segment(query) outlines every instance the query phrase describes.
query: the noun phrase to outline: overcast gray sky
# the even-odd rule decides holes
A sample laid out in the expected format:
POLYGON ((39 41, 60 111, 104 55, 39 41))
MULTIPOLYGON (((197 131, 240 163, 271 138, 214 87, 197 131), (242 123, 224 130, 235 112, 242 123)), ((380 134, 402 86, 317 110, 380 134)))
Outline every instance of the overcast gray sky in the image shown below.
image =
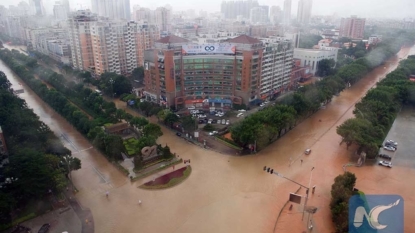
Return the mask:
MULTIPOLYGON (((313 6, 312 11, 313 15, 331 15, 336 13, 340 16, 357 15, 360 17, 376 17, 399 18, 410 17, 415 18, 415 0, 313 0, 313 6)), ((168 4, 172 6, 174 11, 179 10, 195 9, 197 13, 202 9, 211 12, 220 11, 220 5, 223 0, 140 0, 131 0, 131 7, 136 4, 145 7, 154 8, 168 4)), ((70 0, 71 9, 90 8, 90 0, 70 0)), ((283 0, 258 0, 259 4, 273 6, 271 5, 283 6, 283 0)), ((11 4, 17 5, 20 0, 0 0, 0 5, 7 6, 11 4)), ((48 11, 51 12, 52 6, 56 0, 43 0, 48 11)), ((292 0, 293 4, 292 9, 292 14, 296 15, 297 4, 299 0, 292 0)), ((23 0, 27 2, 29 0, 23 0)))

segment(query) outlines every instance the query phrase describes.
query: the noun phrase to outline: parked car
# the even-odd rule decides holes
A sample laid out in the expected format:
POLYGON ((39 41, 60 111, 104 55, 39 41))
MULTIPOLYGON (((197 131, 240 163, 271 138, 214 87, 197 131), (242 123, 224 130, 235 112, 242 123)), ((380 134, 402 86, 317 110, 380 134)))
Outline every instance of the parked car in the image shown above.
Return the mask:
POLYGON ((209 135, 212 136, 218 133, 218 131, 213 131, 209 132, 209 135))
POLYGON ((191 106, 187 108, 190 110, 194 110, 195 108, 195 106, 191 106))
POLYGON ((230 120, 226 120, 226 125, 229 125, 230 124, 230 120))
POLYGON ((181 133, 177 132, 176 131, 176 135, 180 137, 181 137, 181 133))
POLYGON ((397 146, 398 144, 398 143, 392 140, 387 140, 386 143, 391 144, 393 144, 397 146))
POLYGON ((265 103, 262 103, 258 106, 263 107, 265 106, 265 103))
POLYGON ((51 224, 47 223, 43 225, 42 226, 39 230, 38 233, 47 233, 49 231, 50 225, 51 224))
POLYGON ((393 148, 397 149, 398 143, 391 140, 387 140, 385 144, 385 146, 391 147, 395 147, 393 148))
POLYGON ((198 117, 201 118, 206 118, 207 116, 203 114, 199 114, 198 117))
POLYGON ((241 109, 237 111, 241 112, 246 112, 246 110, 244 109, 241 109))
POLYGON ((379 163, 377 164, 387 167, 392 168, 392 163, 391 162, 383 161, 379 161, 379 163))
POLYGON ((304 153, 307 155, 309 155, 311 153, 311 149, 306 149, 304 153))
POLYGON ((386 150, 390 151, 394 151, 393 152, 397 150, 393 147, 387 146, 382 147, 386 150))
POLYGON ((217 122, 217 120, 215 119, 211 121, 213 122, 211 123, 216 124, 217 122))
POLYGON ((379 154, 379 155, 380 158, 389 159, 390 161, 391 157, 391 156, 384 154, 379 154))
POLYGON ((238 118, 244 115, 243 113, 238 113, 237 116, 238 118))
POLYGON ((226 120, 224 119, 222 119, 222 124, 225 125, 226 124, 226 120))
POLYGON ((204 124, 205 123, 204 120, 200 119, 201 120, 198 120, 199 125, 200 124, 204 124))
POLYGON ((211 110, 210 115, 216 115, 218 113, 214 111, 212 111, 211 110))
POLYGON ((208 120, 208 124, 212 124, 212 121, 214 120, 210 119, 208 120))

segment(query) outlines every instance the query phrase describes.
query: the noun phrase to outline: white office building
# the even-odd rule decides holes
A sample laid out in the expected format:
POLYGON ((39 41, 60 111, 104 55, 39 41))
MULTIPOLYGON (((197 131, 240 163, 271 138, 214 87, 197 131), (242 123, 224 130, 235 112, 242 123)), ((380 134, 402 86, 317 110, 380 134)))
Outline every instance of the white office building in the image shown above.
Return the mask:
POLYGON ((319 62, 324 59, 331 59, 335 60, 336 63, 337 61, 338 49, 325 50, 315 49, 309 49, 297 48, 295 49, 294 50, 294 59, 300 59, 301 61, 301 66, 305 66, 307 65, 311 67, 311 71, 314 75, 315 74, 317 70, 319 62))

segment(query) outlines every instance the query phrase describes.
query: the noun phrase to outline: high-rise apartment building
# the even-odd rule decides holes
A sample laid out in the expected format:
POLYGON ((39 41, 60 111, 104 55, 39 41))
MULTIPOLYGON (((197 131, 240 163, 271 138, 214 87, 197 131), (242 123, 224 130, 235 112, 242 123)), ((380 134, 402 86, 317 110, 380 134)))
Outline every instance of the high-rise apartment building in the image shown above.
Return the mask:
POLYGON ((239 16, 241 16, 246 19, 250 19, 250 10, 255 7, 256 7, 260 6, 257 0, 251 0, 243 1, 240 0, 236 1, 223 1, 221 5, 221 12, 225 18, 230 19, 235 19, 239 16))
POLYGON ((96 15, 92 13, 88 10, 80 10, 72 14, 68 21, 69 29, 69 35, 71 51, 72 61, 72 66, 77 69, 82 70, 91 70, 94 66, 94 58, 92 45, 91 34, 91 26, 99 19, 96 15))
POLYGON ((116 2, 116 4, 117 18, 122 19, 129 20, 131 19, 131 15, 130 0, 112 0, 116 2))
POLYGON ((137 27, 136 23, 130 22, 107 20, 99 20, 91 26, 91 37, 94 62, 94 72, 96 75, 100 75, 106 72, 113 72, 119 74, 127 75, 132 73, 133 69, 137 67, 137 61, 135 41, 135 35, 137 27))
POLYGON ((285 25, 289 25, 291 22, 291 12, 292 0, 285 0, 284 3, 284 7, 283 11, 284 9, 283 16, 283 22, 285 25))
POLYGON ((155 23, 161 31, 168 31, 170 30, 172 15, 172 11, 165 7, 159 7, 155 10, 154 15, 155 13, 155 23))
POLYGON ((113 19, 123 19, 130 20, 130 14, 131 16, 130 7, 130 0, 92 0, 91 2, 92 8, 92 12, 98 15, 98 16, 102 16, 107 17, 113 19))
POLYGON ((265 46, 262 60, 261 71, 261 77, 260 94, 262 99, 271 98, 275 95, 286 89, 290 86, 291 82, 291 76, 293 55, 294 47, 292 41, 281 38, 270 38, 263 41, 265 46))
POLYGON ((283 13, 280 7, 278 6, 272 6, 270 9, 270 16, 269 14, 270 21, 273 25, 277 25, 277 24, 281 23, 281 22, 283 18, 283 13))
POLYGON ((30 5, 31 11, 33 15, 41 16, 46 14, 45 7, 44 9, 43 1, 41 0, 30 0, 30 5))
POLYGON ((298 4, 297 19, 297 20, 300 24, 307 25, 310 23, 312 7, 312 0, 300 0, 298 4))
POLYGON ((55 20, 59 21, 63 21, 68 19, 69 9, 68 7, 64 2, 56 1, 54 6, 53 9, 53 13, 55 20))
POLYGON ((133 12, 133 19, 136 21, 144 21, 148 23, 154 23, 154 19, 153 19, 154 14, 149 8, 137 7, 139 8, 135 8, 133 12))
POLYGON ((366 19, 364 18, 357 18, 357 16, 352 16, 349 18, 342 18, 340 28, 339 37, 346 37, 354 39, 363 39, 364 37, 364 32, 366 19))
POLYGON ((22 17, 16 16, 8 16, 6 19, 6 27, 7 31, 6 32, 10 37, 15 38, 23 39, 24 37, 24 35, 22 17))
POLYGON ((251 9, 250 14, 250 22, 253 24, 260 23, 264 23, 268 22, 268 12, 262 7, 255 7, 251 9))
POLYGON ((35 12, 34 8, 30 8, 32 7, 26 2, 21 1, 17 6, 10 5, 8 11, 8 15, 15 16, 24 16, 31 15, 35 14, 35 12))
POLYGON ((88 11, 79 11, 73 14, 69 20, 70 36, 73 67, 82 70, 88 70, 98 76, 106 72, 114 72, 118 74, 129 75, 138 66, 143 66, 143 56, 144 50, 151 48, 156 40, 160 38, 160 32, 155 25, 142 24, 137 22, 110 19, 105 17, 100 18, 88 11))
POLYGON ((136 44, 137 60, 139 66, 143 66, 144 64, 144 55, 145 51, 154 47, 155 41, 159 40, 160 38, 160 31, 157 25, 147 24, 140 24, 142 25, 137 25, 136 36, 135 35, 136 40, 136 44))

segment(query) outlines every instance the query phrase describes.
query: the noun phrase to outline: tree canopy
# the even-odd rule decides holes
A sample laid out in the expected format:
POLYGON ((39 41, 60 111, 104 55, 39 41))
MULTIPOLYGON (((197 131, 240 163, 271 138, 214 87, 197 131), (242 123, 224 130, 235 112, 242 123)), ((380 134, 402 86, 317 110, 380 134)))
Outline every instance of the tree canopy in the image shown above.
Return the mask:
POLYGON ((336 233, 341 233, 348 232, 349 214, 349 201, 350 197, 354 194, 353 190, 356 182, 356 176, 352 173, 346 172, 343 174, 338 176, 334 179, 334 183, 332 186, 331 193, 332 199, 331 197, 330 207, 332 215, 332 220, 335 226, 336 233))
MULTIPOLYGON (((60 162, 64 156, 72 159, 71 170, 76 170, 81 168, 81 160, 71 157, 71 151, 64 147, 60 141, 53 133, 46 124, 40 121, 38 116, 28 107, 25 101, 15 96, 10 88, 10 83, 4 73, 0 71, 0 120, 2 129, 8 150, 8 157, 9 163, 4 164, 0 169, 0 183, 3 183, 0 189, 0 227, 11 223, 11 217, 10 212, 12 209, 23 208, 28 202, 40 199, 50 191, 57 192, 61 191, 66 187, 67 183, 65 176, 68 172, 66 168, 60 162), (4 184, 6 178, 10 178, 11 182, 4 184)), ((0 163, 6 158, 5 155, 0 154, 0 163)))
POLYGON ((373 158, 377 156, 378 150, 382 143, 396 116, 402 104, 415 104, 412 97, 415 96, 415 84, 409 80, 409 75, 415 74, 415 57, 408 57, 408 59, 402 61, 397 69, 386 76, 383 80, 379 82, 376 88, 369 90, 364 98, 359 102, 355 106, 354 114, 356 118, 349 119, 337 128, 337 132, 342 138, 342 142, 346 142, 348 145, 355 144, 359 146, 358 152, 365 152, 369 158, 373 158))

